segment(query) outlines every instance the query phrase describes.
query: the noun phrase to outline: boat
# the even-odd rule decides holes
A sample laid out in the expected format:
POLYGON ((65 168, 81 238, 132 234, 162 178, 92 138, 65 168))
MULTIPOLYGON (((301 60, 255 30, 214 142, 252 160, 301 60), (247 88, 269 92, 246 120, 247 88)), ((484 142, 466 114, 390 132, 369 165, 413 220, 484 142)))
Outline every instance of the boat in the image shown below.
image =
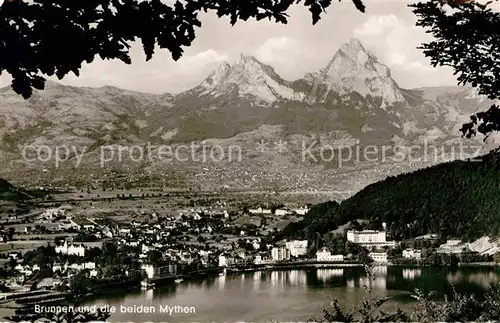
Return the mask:
POLYGON ((144 289, 150 289, 155 287, 155 284, 152 282, 146 281, 148 280, 145 280, 141 281, 141 288, 144 289))
POLYGON ((184 280, 181 278, 179 279, 175 279, 175 283, 180 283, 184 280))

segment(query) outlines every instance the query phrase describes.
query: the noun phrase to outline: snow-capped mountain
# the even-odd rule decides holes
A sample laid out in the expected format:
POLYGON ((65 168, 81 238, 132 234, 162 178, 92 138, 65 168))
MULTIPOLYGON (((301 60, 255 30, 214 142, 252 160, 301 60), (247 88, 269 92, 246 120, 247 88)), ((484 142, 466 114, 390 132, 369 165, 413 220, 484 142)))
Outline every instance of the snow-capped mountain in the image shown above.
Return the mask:
POLYGON ((382 98, 382 105, 392 104, 396 102, 404 102, 406 101, 397 84, 392 78, 388 67, 378 62, 377 58, 370 52, 365 49, 358 39, 354 38, 340 48, 330 61, 326 67, 315 73, 307 75, 306 78, 312 85, 312 90, 310 95, 308 96, 309 102, 325 102, 332 91, 341 95, 356 92, 364 96, 369 95, 382 98))

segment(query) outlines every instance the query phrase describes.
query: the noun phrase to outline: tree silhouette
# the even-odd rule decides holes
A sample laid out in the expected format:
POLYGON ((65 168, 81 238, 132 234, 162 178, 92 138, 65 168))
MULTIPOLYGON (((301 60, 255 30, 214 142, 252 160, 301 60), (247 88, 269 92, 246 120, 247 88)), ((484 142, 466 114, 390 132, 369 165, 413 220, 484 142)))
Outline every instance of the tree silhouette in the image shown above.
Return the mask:
MULTIPOLYGON (((485 95, 490 99, 500 99, 500 13, 493 11, 491 3, 499 1, 491 1, 485 4, 481 4, 472 1, 444 0, 433 0, 428 2, 420 2, 416 4, 410 5, 418 18, 417 25, 428 28, 428 32, 434 36, 435 40, 420 46, 426 56, 430 57, 433 66, 449 66, 453 68, 458 79, 460 85, 468 84, 478 89, 479 94, 485 95)), ((463 125, 461 130, 464 136, 471 138, 479 132, 485 136, 484 140, 494 131, 500 131, 500 109, 498 105, 492 105, 488 111, 478 113, 471 116, 471 122, 463 125)))
MULTIPOLYGON (((232 26, 239 20, 247 21, 249 18, 274 20, 278 23, 287 24, 287 12, 292 5, 299 4, 302 0, 264 0, 242 1, 220 0, 201 0, 177 1, 172 6, 157 0, 146 1, 130 0, 87 0, 83 1, 61 0, 36 0, 28 2, 18 0, 4 3, 0 9, 0 74, 5 71, 13 76, 12 89, 26 99, 32 95, 33 88, 44 89, 45 78, 40 75, 56 76, 60 79, 72 71, 78 77, 83 62, 91 63, 97 54, 103 59, 118 59, 128 64, 132 63, 129 55, 130 43, 140 38, 147 60, 151 60, 156 46, 170 51, 173 59, 177 60, 182 56, 184 47, 190 46, 195 37, 195 27, 202 27, 198 16, 200 12, 214 11, 220 17, 229 16, 232 26)), ((302 3, 311 11, 313 25, 317 23, 325 9, 331 5, 332 0, 306 0, 302 3)), ((364 12, 365 7, 360 0, 352 0, 358 10, 364 12)))

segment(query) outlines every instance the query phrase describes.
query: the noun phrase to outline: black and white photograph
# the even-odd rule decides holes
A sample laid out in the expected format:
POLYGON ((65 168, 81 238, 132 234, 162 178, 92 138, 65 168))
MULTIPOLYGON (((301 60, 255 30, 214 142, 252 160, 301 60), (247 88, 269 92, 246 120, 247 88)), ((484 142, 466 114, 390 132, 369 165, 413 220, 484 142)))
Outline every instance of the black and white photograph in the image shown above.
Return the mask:
POLYGON ((261 323, 302 322, 500 322, 500 0, 0 0, 0 322, 159 322, 186 323, 248 322, 261 323))

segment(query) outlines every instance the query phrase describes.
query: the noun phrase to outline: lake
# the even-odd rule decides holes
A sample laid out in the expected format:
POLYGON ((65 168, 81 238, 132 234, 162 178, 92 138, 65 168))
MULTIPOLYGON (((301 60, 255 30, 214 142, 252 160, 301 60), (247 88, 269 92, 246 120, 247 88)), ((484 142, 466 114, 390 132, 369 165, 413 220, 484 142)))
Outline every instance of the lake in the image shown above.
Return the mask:
MULTIPOLYGON (((206 279, 202 281, 189 281, 145 291, 117 292, 95 301, 91 305, 103 306, 107 305, 115 307, 116 312, 111 315, 110 321, 159 322, 237 322, 304 321, 312 316, 319 317, 322 309, 329 306, 332 297, 337 298, 343 308, 349 308, 356 304, 366 296, 363 285, 367 284, 367 276, 362 268, 313 269, 268 271, 221 276, 206 279)), ((439 298, 452 291, 453 285, 458 292, 471 292, 480 297, 491 283, 499 281, 500 269, 471 267, 455 269, 438 268, 376 267, 377 278, 374 284, 375 294, 394 297, 388 307, 393 309, 397 304, 404 309, 410 310, 414 304, 411 294, 417 287, 427 292, 434 291, 439 298)))

